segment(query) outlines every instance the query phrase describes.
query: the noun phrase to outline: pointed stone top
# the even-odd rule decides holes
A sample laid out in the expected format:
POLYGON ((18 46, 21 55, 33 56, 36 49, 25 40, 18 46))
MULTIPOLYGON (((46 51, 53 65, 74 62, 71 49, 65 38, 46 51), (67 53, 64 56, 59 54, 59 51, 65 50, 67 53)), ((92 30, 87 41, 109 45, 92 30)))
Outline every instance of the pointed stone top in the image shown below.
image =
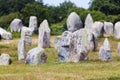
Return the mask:
POLYGON ((91 29, 93 24, 93 19, 91 15, 92 14, 88 14, 85 21, 85 28, 91 29))
POLYGON ((110 44, 108 38, 105 38, 103 45, 105 47, 110 49, 110 44))
POLYGON ((50 30, 49 25, 47 20, 46 19, 44 20, 43 21, 40 25, 39 29, 40 29, 50 32, 50 30))
POLYGON ((68 31, 73 32, 74 32, 79 29, 84 27, 83 26, 81 19, 77 13, 76 12, 72 12, 72 14, 71 12, 67 19, 67 23, 66 21, 68 31))

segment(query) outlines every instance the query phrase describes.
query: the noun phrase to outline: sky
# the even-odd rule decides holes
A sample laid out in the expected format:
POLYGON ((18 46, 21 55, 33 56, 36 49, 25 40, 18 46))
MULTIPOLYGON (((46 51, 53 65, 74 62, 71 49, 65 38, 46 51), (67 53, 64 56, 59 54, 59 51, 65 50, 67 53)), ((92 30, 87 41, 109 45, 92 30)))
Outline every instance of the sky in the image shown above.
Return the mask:
POLYGON ((43 0, 44 4, 53 5, 53 6, 57 6, 61 3, 65 1, 70 1, 76 4, 76 6, 81 7, 86 9, 90 6, 88 4, 90 0, 43 0))

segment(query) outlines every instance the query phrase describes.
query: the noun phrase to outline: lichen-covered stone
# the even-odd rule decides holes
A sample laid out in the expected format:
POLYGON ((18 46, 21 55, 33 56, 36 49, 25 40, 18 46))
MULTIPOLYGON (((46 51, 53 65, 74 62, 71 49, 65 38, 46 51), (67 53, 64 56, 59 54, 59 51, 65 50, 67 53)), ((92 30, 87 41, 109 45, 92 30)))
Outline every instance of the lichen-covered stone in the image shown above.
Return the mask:
POLYGON ((47 20, 44 20, 40 25, 39 30, 39 34, 38 47, 47 48, 51 47, 50 46, 50 30, 49 25, 47 20))
POLYGON ((1 38, 5 39, 6 40, 11 40, 12 38, 12 34, 9 32, 8 32, 4 29, 0 27, 0 32, 1 38))
POLYGON ((21 33, 21 40, 22 40, 26 43, 24 44, 31 45, 32 43, 32 30, 30 28, 24 27, 23 26, 21 33))
POLYGON ((114 31, 114 35, 115 39, 120 39, 120 21, 116 23, 115 24, 114 31))
POLYGON ((23 26, 22 21, 22 20, 15 18, 10 24, 10 28, 11 32, 20 32, 23 26))
POLYGON ((44 50, 43 48, 38 47, 31 49, 27 54, 26 61, 25 62, 26 64, 35 65, 42 64, 46 63, 47 56, 45 55, 44 50))
POLYGON ((67 22, 67 27, 68 31, 73 32, 80 29, 81 28, 83 28, 83 24, 80 18, 76 12, 72 12, 68 17, 67 20, 66 24, 67 22))
POLYGON ((104 29, 105 33, 109 35, 113 34, 113 23, 109 22, 104 22, 104 29))
POLYGON ((103 23, 101 22, 94 22, 93 27, 92 25, 92 30, 93 34, 97 37, 102 37, 103 35, 104 30, 103 27, 103 23))
POLYGON ((110 44, 107 38, 104 40, 103 46, 101 48, 100 46, 99 55, 99 59, 102 61, 107 61, 112 60, 112 56, 110 46, 110 44))
POLYGON ((85 20, 85 28, 90 29, 92 29, 93 24, 93 20, 91 15, 89 14, 88 14, 85 20))
POLYGON ((11 62, 11 57, 7 54, 3 53, 2 55, 1 53, 0 60, 0 65, 7 65, 11 64, 12 60, 11 62))
POLYGON ((29 25, 29 27, 33 32, 37 31, 37 25, 38 27, 37 22, 37 17, 35 16, 30 16, 29 25))
POLYGON ((26 58, 26 50, 25 41, 21 40, 18 42, 18 60, 22 60, 26 58))

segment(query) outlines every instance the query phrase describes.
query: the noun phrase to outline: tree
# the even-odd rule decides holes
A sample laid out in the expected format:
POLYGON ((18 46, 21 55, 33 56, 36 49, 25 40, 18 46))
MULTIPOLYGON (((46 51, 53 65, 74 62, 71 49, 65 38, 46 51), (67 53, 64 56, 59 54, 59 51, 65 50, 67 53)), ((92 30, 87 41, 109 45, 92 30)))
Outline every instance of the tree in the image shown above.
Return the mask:
POLYGON ((22 13, 24 17, 24 21, 23 21, 25 25, 28 25, 29 21, 29 17, 31 16, 35 16, 38 17, 38 22, 40 23, 45 19, 47 19, 47 7, 42 4, 44 3, 32 2, 34 3, 30 3, 25 6, 21 11, 21 13, 22 13))
POLYGON ((120 2, 119 0, 92 0, 92 2, 89 9, 91 10, 95 10, 100 11, 106 14, 107 15, 116 15, 120 13, 120 4, 119 6, 120 2))
POLYGON ((26 4, 34 2, 34 0, 0 0, 0 16, 10 14, 12 12, 20 12, 20 10, 24 7, 25 7, 26 4))

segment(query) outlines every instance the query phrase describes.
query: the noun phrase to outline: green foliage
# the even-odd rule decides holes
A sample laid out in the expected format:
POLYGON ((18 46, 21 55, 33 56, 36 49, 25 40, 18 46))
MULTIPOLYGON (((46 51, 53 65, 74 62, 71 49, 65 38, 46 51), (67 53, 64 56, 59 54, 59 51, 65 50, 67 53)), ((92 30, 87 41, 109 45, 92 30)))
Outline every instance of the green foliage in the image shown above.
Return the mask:
POLYGON ((29 3, 34 2, 34 0, 0 0, 0 16, 10 14, 12 12, 19 12, 25 5, 29 3))
POLYGON ((32 16, 37 16, 38 17, 38 21, 39 23, 43 21, 43 20, 47 18, 47 10, 46 5, 45 7, 42 3, 34 2, 33 3, 27 4, 21 11, 23 15, 24 18, 23 19, 24 24, 27 25, 28 25, 29 21, 29 17, 32 16))
POLYGON ((21 34, 21 33, 16 32, 12 32, 12 35, 13 39, 16 38, 20 38, 21 34))
POLYGON ((53 24, 50 26, 51 30, 51 35, 61 35, 64 29, 63 24, 59 23, 55 24, 53 24))
POLYGON ((22 14, 21 14, 18 12, 14 13, 11 13, 5 16, 0 17, 0 27, 2 27, 6 29, 8 29, 8 25, 9 26, 11 21, 15 18, 21 18, 22 20, 22 14))
POLYGON ((115 15, 120 13, 120 4, 119 6, 120 2, 119 0, 92 0, 92 3, 90 7, 91 10, 95 10, 100 11, 106 14, 107 15, 115 15))

